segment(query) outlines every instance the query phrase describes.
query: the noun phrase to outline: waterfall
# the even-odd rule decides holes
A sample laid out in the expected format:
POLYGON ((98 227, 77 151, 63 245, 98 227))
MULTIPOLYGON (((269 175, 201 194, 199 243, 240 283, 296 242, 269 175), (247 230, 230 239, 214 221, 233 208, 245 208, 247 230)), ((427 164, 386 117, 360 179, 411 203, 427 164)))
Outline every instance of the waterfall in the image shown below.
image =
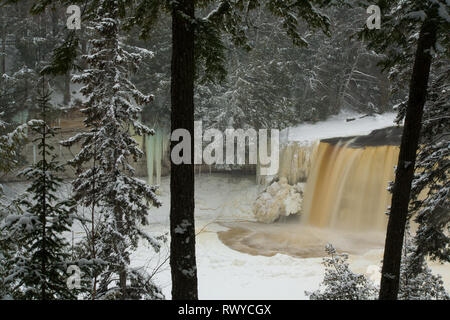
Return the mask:
POLYGON ((322 227, 346 229, 358 231, 367 230, 382 230, 386 228, 387 217, 385 213, 390 205, 391 196, 387 189, 389 182, 394 180, 394 167, 397 162, 399 151, 398 145, 371 145, 363 147, 354 147, 355 138, 345 142, 339 141, 335 143, 321 141, 315 151, 313 164, 306 184, 303 205, 302 223, 322 227))

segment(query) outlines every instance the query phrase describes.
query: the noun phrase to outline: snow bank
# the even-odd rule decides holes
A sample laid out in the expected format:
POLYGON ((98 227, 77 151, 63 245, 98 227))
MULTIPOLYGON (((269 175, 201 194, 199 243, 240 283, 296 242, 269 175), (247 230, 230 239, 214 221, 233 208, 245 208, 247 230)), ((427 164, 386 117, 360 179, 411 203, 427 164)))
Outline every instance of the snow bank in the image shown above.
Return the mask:
POLYGON ((289 128, 282 131, 281 136, 287 136, 288 141, 299 141, 309 143, 319 140, 329 138, 362 135, 366 135, 374 130, 383 128, 393 126, 396 115, 395 113, 386 113, 379 115, 369 116, 361 118, 364 115, 347 112, 341 112, 340 114, 332 117, 326 121, 322 121, 312 124, 313 123, 302 124, 298 126, 289 128), (347 119, 356 119, 352 121, 347 121, 347 119))

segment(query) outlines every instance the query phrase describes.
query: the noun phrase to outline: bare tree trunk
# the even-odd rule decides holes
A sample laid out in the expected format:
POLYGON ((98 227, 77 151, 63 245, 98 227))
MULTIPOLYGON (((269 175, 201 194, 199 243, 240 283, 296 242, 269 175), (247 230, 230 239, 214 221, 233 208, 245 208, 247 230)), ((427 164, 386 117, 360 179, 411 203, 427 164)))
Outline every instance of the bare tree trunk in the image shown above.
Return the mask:
POLYGON ((1 37, 2 43, 1 54, 1 58, 0 62, 1 66, 1 73, 4 74, 6 73, 6 42, 7 38, 6 25, 6 18, 5 9, 2 9, 2 16, 1 37))
POLYGON ((123 265, 121 272, 120 270, 119 278, 119 282, 122 293, 122 295, 121 299, 127 299, 127 283, 126 285, 127 277, 127 273, 124 266, 123 265))
POLYGON ((349 88, 350 83, 354 76, 355 71, 356 71, 361 53, 362 47, 363 49, 364 44, 365 43, 361 42, 361 46, 357 49, 356 56, 349 73, 345 81, 340 88, 337 99, 336 104, 336 111, 338 112, 342 109, 344 101, 345 101, 345 95, 347 91, 349 88))
MULTIPOLYGON (((92 259, 95 260, 96 258, 96 249, 95 245, 96 243, 95 220, 95 214, 96 198, 94 198, 92 202, 91 213, 91 229, 92 255, 92 259)), ((96 167, 97 149, 97 148, 94 149, 93 162, 93 175, 92 177, 93 181, 92 190, 93 194, 96 194, 96 175, 97 171, 96 167)), ((96 300, 98 275, 94 268, 93 281, 92 294, 92 300, 96 300)))
POLYGON ((63 103, 64 105, 68 105, 70 101, 71 97, 70 90, 70 77, 71 79, 70 71, 67 71, 65 75, 64 76, 64 90, 63 103))
MULTIPOLYGON (((42 167, 41 169, 43 173, 42 178, 43 178, 42 199, 42 210, 40 219, 42 224, 41 231, 42 240, 41 251, 42 249, 41 258, 41 273, 43 277, 41 285, 41 299, 46 301, 47 297, 46 294, 47 290, 46 285, 47 268, 46 261, 47 256, 46 251, 47 250, 46 245, 46 218, 47 213, 46 192, 47 188, 46 183, 46 176, 47 172, 46 163, 46 156, 47 152, 46 147, 46 137, 47 129, 46 114, 45 101, 42 105, 42 118, 43 122, 42 127, 42 167)), ((45 89, 45 78, 42 78, 42 91, 44 95, 45 89)))
MULTIPOLYGON (((170 219, 171 249, 170 261, 172 280, 172 299, 176 300, 183 299, 198 299, 196 258, 195 253, 194 193, 194 170, 193 157, 194 117, 194 72, 195 68, 194 51, 194 27, 191 20, 185 17, 194 18, 194 0, 180 0, 174 4, 172 15, 172 52, 171 75, 171 126, 172 132, 176 129, 187 129, 191 136, 191 163, 175 165, 172 161, 171 165, 170 186, 171 198, 170 219), (184 232, 175 232, 180 230, 184 232)), ((171 151, 177 143, 171 142, 171 151)))
POLYGON ((54 4, 51 8, 51 16, 52 34, 54 38, 56 38, 58 33, 58 13, 56 8, 54 4))
POLYGON ((398 295, 402 249, 408 210, 412 180, 413 180, 416 157, 421 130, 423 110, 426 98, 428 81, 432 57, 431 56, 429 50, 435 44, 436 38, 437 27, 433 17, 433 12, 428 12, 428 17, 424 22, 421 29, 418 43, 410 86, 409 98, 405 120, 395 181, 386 238, 383 262, 381 284, 380 288, 379 299, 386 300, 396 300, 398 295))

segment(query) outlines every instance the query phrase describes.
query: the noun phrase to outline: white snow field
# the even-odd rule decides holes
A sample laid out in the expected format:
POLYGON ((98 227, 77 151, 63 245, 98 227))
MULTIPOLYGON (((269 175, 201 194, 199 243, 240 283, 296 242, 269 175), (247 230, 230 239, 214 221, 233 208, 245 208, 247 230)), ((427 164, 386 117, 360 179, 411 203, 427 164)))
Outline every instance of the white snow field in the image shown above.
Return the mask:
MULTIPOLYGON (((306 299, 305 291, 316 290, 323 278, 324 270, 321 257, 301 258, 279 253, 272 256, 252 255, 233 250, 221 242, 217 233, 228 229, 222 223, 238 225, 254 221, 251 206, 259 190, 252 176, 233 177, 228 174, 196 175, 196 249, 198 269, 199 299, 306 299)), ((336 245, 351 249, 358 247, 357 254, 350 254, 349 259, 352 270, 364 274, 379 282, 378 267, 382 258, 383 246, 382 238, 375 236, 372 243, 365 239, 370 244, 366 250, 359 245, 357 238, 353 243, 351 237, 338 234, 325 238, 322 233, 313 230, 305 233, 305 237, 312 235, 313 241, 318 241, 323 248, 328 240, 336 245)), ((168 243, 159 254, 153 255, 149 249, 142 245, 133 257, 134 267, 146 265, 149 272, 159 268, 154 275, 155 282, 162 286, 166 298, 170 298, 170 270, 168 261, 160 268, 161 262, 168 258, 168 243)), ((169 230, 169 177, 162 177, 161 198, 164 203, 162 207, 150 210, 151 225, 145 229, 153 234, 160 234, 169 230)), ((447 287, 450 288, 450 268, 432 263, 432 269, 443 276, 447 287)), ((325 250, 320 250, 300 236, 300 241, 304 241, 306 246, 313 247, 320 255, 325 250)), ((263 230, 276 226, 258 223, 263 230)))
MULTIPOLYGON (((219 222, 244 221, 254 221, 251 208, 258 191, 252 176, 244 177, 235 177, 225 174, 196 176, 196 185, 196 249, 198 269, 199 299, 305 299, 304 290, 311 290, 317 287, 323 276, 323 269, 320 258, 301 259, 282 254, 277 254, 271 257, 261 256, 253 256, 230 249, 219 240, 217 232, 227 230, 219 222)), ((169 231, 169 177, 163 177, 161 188, 161 198, 164 203, 162 207, 150 210, 151 225, 146 230, 156 234, 169 231)), ((150 272, 163 260, 168 256, 168 243, 160 254, 149 263, 149 251, 142 247, 138 251, 133 258, 135 266, 147 264, 150 272)), ((155 282, 162 286, 166 298, 170 298, 170 270, 167 262, 155 275, 155 282)))
POLYGON ((363 117, 363 115, 348 111, 344 111, 339 114, 331 117, 325 121, 321 121, 314 123, 303 124, 283 130, 282 135, 287 133, 289 141, 312 142, 322 139, 338 137, 344 137, 358 135, 368 135, 371 131, 395 125, 394 121, 396 117, 396 113, 386 113, 378 115, 363 117), (347 121, 347 119, 355 119, 352 121, 347 121))

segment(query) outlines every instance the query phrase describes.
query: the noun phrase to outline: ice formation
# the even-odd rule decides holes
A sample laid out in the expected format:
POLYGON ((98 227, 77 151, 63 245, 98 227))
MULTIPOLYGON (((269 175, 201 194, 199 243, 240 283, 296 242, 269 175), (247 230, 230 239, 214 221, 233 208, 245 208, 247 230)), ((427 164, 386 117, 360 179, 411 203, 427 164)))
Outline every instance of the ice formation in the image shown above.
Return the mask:
POLYGON ((293 214, 299 214, 302 208, 302 204, 303 184, 299 183, 293 186, 289 185, 287 180, 285 177, 281 177, 278 182, 274 182, 267 187, 265 191, 260 194, 256 200, 253 207, 253 212, 257 220, 264 223, 272 223, 282 216, 286 217, 293 214))

